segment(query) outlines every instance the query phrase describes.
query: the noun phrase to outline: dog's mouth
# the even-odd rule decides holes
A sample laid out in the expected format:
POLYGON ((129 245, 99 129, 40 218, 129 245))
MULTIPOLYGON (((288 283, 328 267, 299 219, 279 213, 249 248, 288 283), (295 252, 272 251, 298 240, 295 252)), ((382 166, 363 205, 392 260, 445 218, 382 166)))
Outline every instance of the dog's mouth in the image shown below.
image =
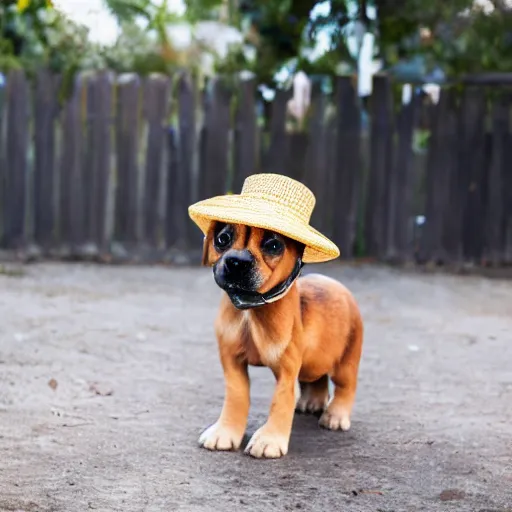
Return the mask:
POLYGON ((300 274, 303 266, 302 258, 298 258, 291 274, 286 280, 280 283, 266 293, 261 293, 255 290, 245 289, 234 283, 226 282, 218 278, 214 271, 214 278, 218 286, 226 292, 235 308, 240 310, 244 310, 262 306, 276 301, 283 297, 289 290, 300 274))
POLYGON ((232 303, 236 308, 240 310, 244 310, 264 305, 266 303, 263 299, 261 294, 255 291, 243 290, 239 288, 229 288, 225 290, 229 297, 232 303))
POLYGON ((214 277, 217 285, 226 292, 234 306, 238 309, 243 310, 265 304, 265 302, 261 300, 261 294, 255 290, 247 289, 242 287, 238 284, 224 281, 215 274, 214 277))
POLYGON ((242 310, 264 304, 259 299, 259 294, 256 287, 251 284, 242 283, 226 280, 222 274, 214 270, 214 279, 217 285, 226 292, 234 306, 238 309, 242 310))

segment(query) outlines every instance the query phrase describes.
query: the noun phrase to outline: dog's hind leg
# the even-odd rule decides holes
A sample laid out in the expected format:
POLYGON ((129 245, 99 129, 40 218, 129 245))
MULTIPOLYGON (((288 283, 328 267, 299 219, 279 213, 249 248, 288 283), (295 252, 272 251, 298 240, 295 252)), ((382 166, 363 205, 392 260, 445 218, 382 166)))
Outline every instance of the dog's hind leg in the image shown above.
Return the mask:
POLYGON ((300 397, 295 408, 297 412, 314 414, 321 413, 325 408, 327 404, 329 396, 328 381, 328 374, 315 381, 310 383, 300 382, 300 397))
POLYGON ((324 413, 322 415, 319 421, 320 426, 333 430, 341 430, 345 431, 349 430, 351 423, 350 417, 356 394, 359 364, 362 350, 362 345, 363 329, 360 317, 358 316, 354 324, 344 353, 340 361, 335 365, 331 378, 335 386, 334 394, 324 413))

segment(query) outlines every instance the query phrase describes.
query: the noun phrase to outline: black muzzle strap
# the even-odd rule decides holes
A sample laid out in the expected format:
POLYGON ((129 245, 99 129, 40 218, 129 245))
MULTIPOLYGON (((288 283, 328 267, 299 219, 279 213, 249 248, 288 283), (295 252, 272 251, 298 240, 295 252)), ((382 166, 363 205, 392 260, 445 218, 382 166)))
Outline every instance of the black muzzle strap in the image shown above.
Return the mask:
POLYGON ((277 285, 267 292, 262 294, 258 292, 248 292, 240 290, 230 290, 226 291, 230 299, 235 307, 240 310, 244 310, 262 306, 268 304, 275 302, 285 296, 295 281, 299 276, 304 265, 301 258, 298 258, 291 274, 286 280, 277 285))

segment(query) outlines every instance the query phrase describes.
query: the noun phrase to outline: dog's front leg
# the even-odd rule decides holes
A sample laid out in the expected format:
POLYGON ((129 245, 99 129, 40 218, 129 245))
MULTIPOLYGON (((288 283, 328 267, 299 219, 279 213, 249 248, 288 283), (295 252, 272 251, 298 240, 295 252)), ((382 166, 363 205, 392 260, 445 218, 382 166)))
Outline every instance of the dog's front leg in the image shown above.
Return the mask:
POLYGON ((205 430, 199 438, 200 445, 210 450, 235 450, 240 447, 246 428, 250 404, 250 388, 247 363, 239 359, 236 353, 230 350, 230 346, 224 347, 221 341, 220 345, 220 356, 224 374, 225 384, 225 395, 223 407, 219 418, 216 423, 205 430))
POLYGON ((244 452, 256 458, 278 458, 287 454, 295 409, 295 386, 300 367, 300 362, 297 358, 287 357, 283 355, 278 367, 272 368, 277 381, 267 422, 254 433, 244 452))

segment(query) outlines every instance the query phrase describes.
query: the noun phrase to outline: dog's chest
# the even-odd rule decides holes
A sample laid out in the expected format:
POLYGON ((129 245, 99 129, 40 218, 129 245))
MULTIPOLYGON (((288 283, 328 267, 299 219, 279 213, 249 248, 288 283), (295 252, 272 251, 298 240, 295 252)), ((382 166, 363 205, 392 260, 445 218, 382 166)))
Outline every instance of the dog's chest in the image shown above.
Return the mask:
POLYGON ((255 342, 254 337, 251 331, 250 327, 247 323, 242 326, 240 339, 241 341, 241 347, 243 354, 244 359, 246 359, 249 365, 254 366, 264 366, 257 344, 255 342))
POLYGON ((275 337, 262 325, 253 321, 246 321, 242 326, 240 340, 244 357, 250 366, 263 366, 272 367, 277 364, 286 349, 287 345, 285 341, 275 337))

